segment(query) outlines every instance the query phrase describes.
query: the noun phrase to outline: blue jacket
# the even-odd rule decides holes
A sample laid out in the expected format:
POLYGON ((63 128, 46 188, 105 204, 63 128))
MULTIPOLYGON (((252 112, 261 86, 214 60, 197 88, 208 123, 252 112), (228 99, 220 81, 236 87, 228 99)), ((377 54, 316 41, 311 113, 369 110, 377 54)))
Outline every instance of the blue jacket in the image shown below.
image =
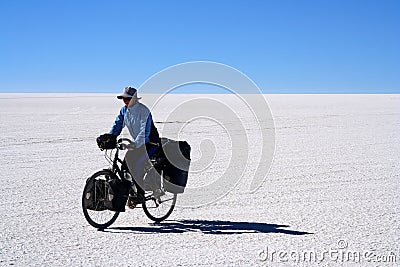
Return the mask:
POLYGON ((124 126, 128 126, 127 127, 133 139, 133 141, 136 147, 140 147, 146 143, 150 141, 149 135, 150 137, 151 126, 153 122, 151 113, 149 109, 142 103, 139 102, 134 105, 128 108, 125 106, 122 107, 109 133, 118 136, 121 132, 124 126))

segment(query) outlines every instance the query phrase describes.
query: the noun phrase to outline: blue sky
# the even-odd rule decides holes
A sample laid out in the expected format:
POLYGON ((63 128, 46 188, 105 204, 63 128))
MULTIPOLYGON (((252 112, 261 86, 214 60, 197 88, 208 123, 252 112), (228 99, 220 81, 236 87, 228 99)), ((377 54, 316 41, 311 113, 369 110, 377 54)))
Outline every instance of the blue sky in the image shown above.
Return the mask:
POLYGON ((222 0, 210 1, 105 1, 45 0, 28 1, 16 0, 12 1, 0 1, 0 92, 119 92, 124 85, 140 86, 147 78, 159 71, 172 65, 189 61, 214 61, 229 65, 245 73, 266 93, 400 93, 400 0, 328 0, 226 1, 222 0))

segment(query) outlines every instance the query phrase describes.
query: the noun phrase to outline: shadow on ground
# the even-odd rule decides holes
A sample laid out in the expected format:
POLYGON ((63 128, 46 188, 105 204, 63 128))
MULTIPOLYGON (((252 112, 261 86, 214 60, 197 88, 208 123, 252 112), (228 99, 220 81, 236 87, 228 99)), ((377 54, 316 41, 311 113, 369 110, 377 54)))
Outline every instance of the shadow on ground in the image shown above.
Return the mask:
POLYGON ((198 220, 181 220, 179 221, 165 221, 161 223, 155 223, 145 227, 141 226, 135 227, 111 227, 104 230, 104 232, 115 233, 142 233, 146 234, 157 233, 173 233, 196 232, 201 232, 207 234, 234 234, 257 233, 279 233, 293 235, 300 235, 313 234, 306 232, 286 229, 290 226, 284 225, 270 224, 254 222, 244 222, 222 221, 198 220))

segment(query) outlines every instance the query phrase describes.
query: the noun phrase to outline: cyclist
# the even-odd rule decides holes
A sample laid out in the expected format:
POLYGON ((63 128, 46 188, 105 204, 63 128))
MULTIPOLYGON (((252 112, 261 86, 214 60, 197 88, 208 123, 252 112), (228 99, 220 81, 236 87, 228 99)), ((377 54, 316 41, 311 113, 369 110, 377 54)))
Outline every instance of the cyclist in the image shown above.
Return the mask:
POLYGON ((130 196, 129 201, 135 205, 144 202, 144 190, 139 185, 143 185, 144 168, 144 164, 148 158, 150 156, 157 152, 160 145, 160 139, 157 129, 154 124, 150 110, 143 104, 138 101, 142 98, 137 97, 137 90, 133 87, 128 86, 124 88, 122 93, 116 97, 123 100, 124 104, 116 118, 116 119, 109 133, 115 136, 119 136, 124 126, 127 127, 134 142, 128 147, 128 151, 125 156, 123 169, 129 168, 130 172, 133 176, 133 180, 136 182, 137 192, 136 196, 130 196))

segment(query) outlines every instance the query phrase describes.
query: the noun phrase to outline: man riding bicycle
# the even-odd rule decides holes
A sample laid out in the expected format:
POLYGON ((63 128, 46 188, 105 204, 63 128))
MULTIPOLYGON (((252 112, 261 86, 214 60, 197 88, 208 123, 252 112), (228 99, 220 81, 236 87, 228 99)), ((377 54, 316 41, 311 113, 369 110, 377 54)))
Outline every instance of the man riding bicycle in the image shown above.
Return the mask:
POLYGON ((137 194, 136 196, 131 195, 129 198, 129 202, 134 205, 144 202, 144 189, 138 185, 143 185, 144 165, 148 157, 152 155, 158 151, 160 144, 160 139, 157 129, 154 124, 150 110, 143 104, 138 101, 142 98, 137 97, 137 90, 132 87, 125 87, 121 95, 116 97, 123 100, 124 104, 116 118, 116 119, 109 133, 115 136, 119 136, 121 134, 123 127, 127 127, 134 142, 128 147, 128 151, 125 156, 123 167, 126 172, 129 169, 134 181, 136 182, 137 194))

